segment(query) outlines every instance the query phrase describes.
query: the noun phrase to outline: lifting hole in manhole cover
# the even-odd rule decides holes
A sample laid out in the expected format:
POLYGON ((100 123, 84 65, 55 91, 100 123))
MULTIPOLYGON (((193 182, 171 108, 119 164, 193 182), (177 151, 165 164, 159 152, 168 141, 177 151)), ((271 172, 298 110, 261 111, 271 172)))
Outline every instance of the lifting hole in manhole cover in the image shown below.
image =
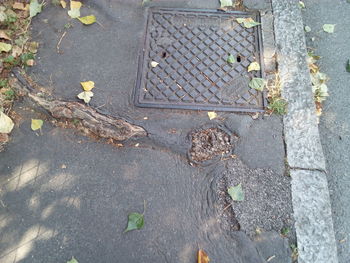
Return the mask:
POLYGON ((249 81, 253 78, 263 78, 263 70, 247 72, 250 63, 257 62, 262 66, 262 54, 261 27, 246 28, 237 22, 236 18, 252 18, 256 21, 260 21, 259 13, 233 12, 220 12, 213 10, 197 10, 157 8, 152 8, 148 10, 146 33, 140 58, 137 83, 134 93, 135 105, 141 107, 166 108, 201 110, 234 111, 249 112, 260 112, 264 110, 265 104, 264 93, 250 88, 249 81), (237 62, 231 64, 226 61, 231 54, 237 62))
POLYGON ((232 152, 235 135, 230 135, 230 133, 223 130, 223 129, 215 127, 210 128, 198 130, 191 133, 190 136, 191 143, 191 147, 189 151, 189 157, 190 161, 196 164, 210 164, 210 161, 217 161, 221 158, 227 156, 232 152))

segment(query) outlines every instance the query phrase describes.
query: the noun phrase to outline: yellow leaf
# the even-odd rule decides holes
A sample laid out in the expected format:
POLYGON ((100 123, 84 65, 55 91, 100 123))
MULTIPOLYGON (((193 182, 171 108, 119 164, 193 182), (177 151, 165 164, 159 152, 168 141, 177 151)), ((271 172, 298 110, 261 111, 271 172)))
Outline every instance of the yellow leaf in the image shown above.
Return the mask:
POLYGON ((14 124, 12 120, 4 113, 0 111, 0 133, 6 133, 6 134, 11 132, 14 126, 14 124))
POLYGON ((71 1, 70 4, 70 9, 72 9, 68 11, 68 15, 72 18, 76 18, 80 17, 80 9, 82 5, 81 2, 75 1, 71 1))
POLYGON ((8 52, 12 49, 12 45, 10 44, 5 43, 1 42, 0 43, 0 53, 3 52, 8 52))
POLYGON ((5 31, 1 30, 0 31, 0 38, 3 39, 7 40, 11 40, 11 38, 7 35, 5 31))
POLYGON ((63 0, 61 0, 60 3, 62 7, 62 8, 66 8, 67 5, 65 1, 63 0))
POLYGON ((210 120, 215 119, 217 117, 217 113, 213 112, 208 112, 208 116, 210 120))
POLYGON ((153 68, 158 66, 160 64, 158 62, 154 61, 153 62, 152 60, 151 65, 153 68))
POLYGON ((80 17, 77 19, 83 23, 83 24, 88 25, 92 24, 96 22, 96 17, 93 15, 88 15, 90 16, 80 17))
POLYGON ((80 82, 84 91, 91 91, 94 87, 95 83, 92 81, 87 81, 85 82, 80 82))
POLYGON ((198 263, 206 263, 210 262, 210 260, 208 256, 205 252, 204 250, 200 249, 198 251, 198 263))
POLYGON ((32 119, 31 124, 31 129, 34 131, 41 129, 41 128, 43 124, 43 120, 39 119, 32 119))
POLYGON ((82 3, 78 1, 70 1, 70 8, 73 9, 80 9, 82 5, 82 3))
POLYGON ((258 71, 260 70, 260 66, 258 62, 253 62, 249 65, 248 70, 248 72, 253 71, 258 71))
POLYGON ((26 61, 26 65, 29 66, 33 66, 34 64, 34 60, 32 59, 30 59, 26 61))
POLYGON ((84 100, 85 103, 89 103, 90 102, 92 97, 93 97, 93 92, 89 91, 84 91, 80 93, 76 96, 80 99, 84 100))

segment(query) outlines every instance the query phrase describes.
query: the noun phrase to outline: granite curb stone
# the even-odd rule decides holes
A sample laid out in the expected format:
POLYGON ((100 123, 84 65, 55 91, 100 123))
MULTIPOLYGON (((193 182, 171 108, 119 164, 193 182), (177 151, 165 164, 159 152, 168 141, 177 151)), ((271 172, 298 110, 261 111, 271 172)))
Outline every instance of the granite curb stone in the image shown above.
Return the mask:
POLYGON ((298 2, 294 0, 272 0, 274 19, 275 38, 277 50, 277 61, 282 87, 282 96, 288 103, 288 111, 283 119, 287 161, 291 169, 290 173, 292 178, 292 196, 299 255, 298 263, 334 263, 338 262, 331 210, 327 178, 325 172, 325 161, 319 135, 315 104, 311 87, 311 80, 307 63, 307 52, 302 17, 298 2))
POLYGON ((337 254, 332 221, 328 219, 331 218, 331 209, 327 178, 325 173, 318 171, 296 170, 291 170, 292 184, 292 197, 296 231, 298 239, 298 252, 299 254, 298 263, 304 263, 314 262, 321 263, 325 262, 330 263, 338 263, 337 254))

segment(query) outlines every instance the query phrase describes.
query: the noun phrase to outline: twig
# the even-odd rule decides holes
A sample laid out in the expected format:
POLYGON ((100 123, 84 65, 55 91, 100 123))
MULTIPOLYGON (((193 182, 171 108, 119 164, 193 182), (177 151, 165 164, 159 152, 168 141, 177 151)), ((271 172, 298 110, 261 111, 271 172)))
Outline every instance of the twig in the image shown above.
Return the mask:
POLYGON ((267 262, 269 262, 277 256, 274 255, 270 257, 267 259, 267 262))
POLYGON ((230 204, 226 206, 223 210, 223 211, 227 210, 231 205, 232 207, 232 204, 230 204))
POLYGON ((96 21, 97 24, 101 26, 101 27, 105 29, 105 27, 98 21, 96 21))
POLYGON ((62 40, 66 34, 67 32, 66 30, 62 35, 58 42, 57 47, 56 45, 57 51, 57 53, 61 54, 59 49, 60 49, 60 45, 62 40))
POLYGON ((146 210, 146 200, 144 200, 144 207, 142 215, 144 215, 146 210))

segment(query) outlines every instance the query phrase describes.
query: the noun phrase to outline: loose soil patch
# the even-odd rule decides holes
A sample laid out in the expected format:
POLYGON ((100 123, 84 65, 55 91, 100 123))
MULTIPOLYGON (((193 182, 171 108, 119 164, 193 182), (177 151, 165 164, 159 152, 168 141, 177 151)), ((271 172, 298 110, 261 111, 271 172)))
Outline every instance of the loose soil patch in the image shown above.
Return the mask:
POLYGON ((225 155, 230 153, 233 147, 231 136, 223 130, 218 128, 210 128, 202 130, 193 132, 191 135, 191 139, 192 145, 189 154, 192 161, 199 163, 211 160, 216 157, 225 155))

